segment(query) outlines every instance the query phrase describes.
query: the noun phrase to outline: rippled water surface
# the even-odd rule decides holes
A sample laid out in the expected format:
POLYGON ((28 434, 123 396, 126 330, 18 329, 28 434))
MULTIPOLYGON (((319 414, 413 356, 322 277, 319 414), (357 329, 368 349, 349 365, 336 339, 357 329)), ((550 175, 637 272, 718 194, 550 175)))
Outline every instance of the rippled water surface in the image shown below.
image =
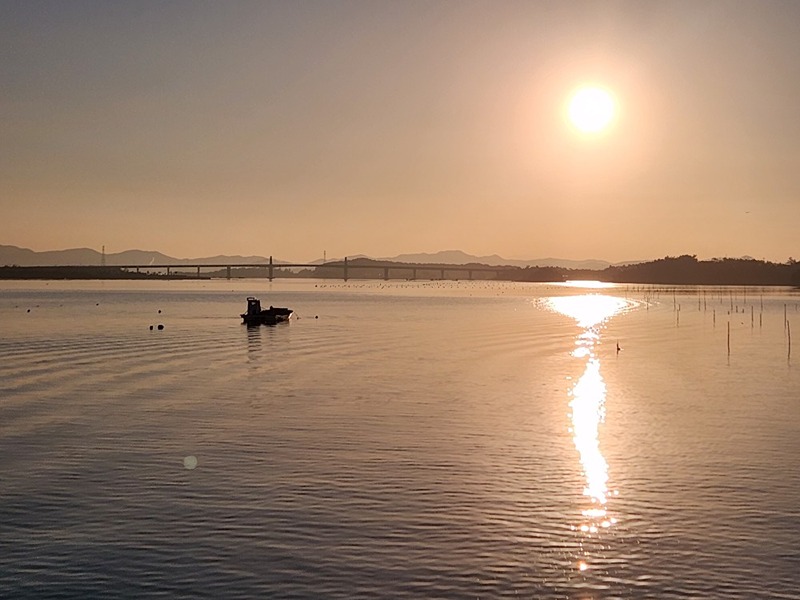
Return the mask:
POLYGON ((464 282, 247 282, 3 282, 0 290, 0 598, 800 598, 800 316, 798 295, 789 289, 596 287, 464 282), (265 305, 291 306, 300 317, 289 324, 248 328, 239 323, 247 295, 258 295, 265 305))

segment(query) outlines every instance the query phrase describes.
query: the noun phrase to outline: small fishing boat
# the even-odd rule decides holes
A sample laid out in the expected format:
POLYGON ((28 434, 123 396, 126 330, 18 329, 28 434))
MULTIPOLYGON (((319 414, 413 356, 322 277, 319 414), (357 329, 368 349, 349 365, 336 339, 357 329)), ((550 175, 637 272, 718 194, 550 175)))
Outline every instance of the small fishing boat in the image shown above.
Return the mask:
POLYGON ((275 307, 271 306, 267 309, 262 309, 260 300, 254 297, 247 297, 247 312, 241 314, 244 324, 251 325, 262 325, 260 324, 273 325, 283 322, 288 322, 293 314, 293 310, 288 308, 275 307))

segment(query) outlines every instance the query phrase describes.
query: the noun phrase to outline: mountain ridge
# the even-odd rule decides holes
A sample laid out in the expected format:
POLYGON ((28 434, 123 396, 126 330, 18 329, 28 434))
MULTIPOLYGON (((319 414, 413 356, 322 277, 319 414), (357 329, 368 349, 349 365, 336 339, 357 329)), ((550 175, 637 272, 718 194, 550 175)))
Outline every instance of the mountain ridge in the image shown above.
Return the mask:
MULTIPOLYGON (((203 264, 226 265, 268 263, 269 257, 257 256, 223 255, 195 258, 174 258, 158 251, 133 249, 115 253, 103 254, 91 248, 75 248, 60 250, 38 251, 11 245, 0 245, 0 265, 13 266, 87 266, 104 264, 108 266, 160 264, 178 264, 182 265, 203 264)), ((553 258, 545 258, 525 260, 519 259, 506 259, 496 254, 485 256, 474 256, 460 250, 445 250, 433 253, 413 253, 403 254, 393 257, 381 257, 374 260, 424 264, 444 264, 457 265, 478 263, 493 266, 539 267, 557 267, 575 269, 601 270, 609 266, 630 264, 642 261, 630 261, 615 263, 597 259, 576 260, 553 258)), ((364 255, 348 256, 348 259, 371 258, 364 255)), ((288 263, 293 261, 274 260, 275 265, 288 263)), ((322 264, 322 259, 316 259, 309 264, 322 264)), ((328 263, 342 259, 330 258, 328 263)))

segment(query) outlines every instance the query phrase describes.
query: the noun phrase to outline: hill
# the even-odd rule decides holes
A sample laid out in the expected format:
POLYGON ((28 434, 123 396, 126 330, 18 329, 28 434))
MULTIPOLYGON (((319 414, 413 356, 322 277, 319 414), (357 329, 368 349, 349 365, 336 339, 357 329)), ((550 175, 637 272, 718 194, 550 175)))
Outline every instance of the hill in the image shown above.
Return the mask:
MULTIPOLYGON (((610 262, 597 259, 575 260, 552 258, 544 258, 527 260, 507 259, 498 255, 482 256, 474 256, 459 250, 449 250, 435 253, 404 254, 393 257, 380 258, 375 260, 412 264, 433 264, 456 265, 481 264, 493 266, 540 267, 554 267, 570 269, 580 269, 601 270, 611 266, 610 262)), ((97 266, 103 263, 103 254, 88 248, 83 248, 37 252, 30 249, 7 245, 0 245, 0 266, 97 266)), ((175 258, 156 251, 136 250, 128 250, 118 253, 110 253, 105 255, 106 266, 161 264, 210 264, 227 265, 268 263, 270 258, 262 256, 219 255, 210 257, 192 258, 175 258)), ((370 257, 358 255, 347 257, 351 260, 370 257)), ((284 260, 274 260, 275 264, 291 262, 284 260)), ((320 258, 312 263, 322 263, 320 258)))
POLYGON ((480 256, 473 256, 459 250, 450 250, 434 253, 403 254, 392 258, 380 259, 404 263, 461 265, 474 264, 482 264, 492 266, 543 267, 555 267, 573 269, 580 269, 601 270, 612 265, 610 262, 596 259, 576 260, 553 258, 544 258, 525 260, 504 258, 498 255, 480 256))
MULTIPOLYGON (((0 266, 97 266, 103 263, 103 254, 92 249, 84 248, 37 252, 30 249, 7 245, 0 245, 0 266)), ((156 251, 129 250, 117 253, 110 253, 105 255, 105 266, 161 264, 217 264, 221 265, 236 264, 268 263, 269 259, 261 256, 219 256, 185 259, 172 257, 156 251)))

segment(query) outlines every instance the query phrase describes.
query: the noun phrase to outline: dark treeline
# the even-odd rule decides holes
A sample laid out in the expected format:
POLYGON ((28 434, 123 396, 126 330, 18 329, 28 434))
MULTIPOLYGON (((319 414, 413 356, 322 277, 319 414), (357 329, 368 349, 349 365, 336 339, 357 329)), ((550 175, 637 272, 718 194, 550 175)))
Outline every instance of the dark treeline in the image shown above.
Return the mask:
POLYGON ((116 279, 124 280, 139 279, 187 279, 187 275, 179 274, 147 273, 128 270, 117 267, 103 266, 0 266, 0 279, 33 280, 56 280, 69 279, 73 280, 116 279))
MULTIPOLYGON (((634 264, 611 266, 601 270, 575 269, 556 267, 531 267, 497 266, 475 263, 465 265, 401 263, 360 258, 348 262, 348 279, 456 279, 546 282, 572 280, 597 280, 616 283, 666 284, 671 285, 721 285, 800 286, 800 264, 792 259, 783 264, 751 259, 738 259, 724 258, 701 261, 691 254, 634 264)), ((0 279, 192 279, 201 276, 191 266, 175 265, 170 276, 162 272, 137 272, 116 267, 85 266, 61 267, 28 267, 10 266, 0 267, 0 279)), ((341 279, 344 275, 344 262, 337 262, 300 270, 273 267, 274 278, 322 278, 341 279)), ((237 278, 265 278, 269 276, 269 267, 237 267, 232 265, 229 276, 237 278)), ((202 278, 224 278, 229 274, 226 268, 203 273, 202 278)))
POLYGON ((694 256, 684 255, 676 257, 667 257, 653 261, 621 266, 611 266, 601 271, 590 272, 591 278, 618 283, 723 285, 800 285, 800 265, 791 259, 786 263, 775 263, 751 259, 738 259, 726 258, 701 261, 694 256))
POLYGON ((501 275, 502 279, 533 282, 576 280, 598 280, 613 283, 669 284, 676 285, 757 285, 800 286, 800 263, 791 259, 786 263, 776 263, 751 259, 736 259, 726 258, 701 261, 696 256, 684 255, 676 257, 667 257, 647 262, 608 267, 602 270, 574 269, 555 267, 529 267, 510 270, 501 275))
MULTIPOLYGON (((390 268, 392 278, 411 277, 413 272, 417 279, 436 279, 441 277, 441 268, 447 268, 446 278, 451 279, 467 278, 471 269, 471 279, 498 279, 508 281, 533 281, 537 282, 578 280, 582 279, 606 281, 610 283, 643 283, 685 285, 791 285, 800 286, 800 264, 791 259, 785 263, 775 263, 761 260, 738 258, 721 258, 702 261, 695 256, 685 255, 675 257, 669 256, 652 261, 625 265, 611 266, 601 270, 583 269, 569 269, 561 267, 499 267, 482 264, 454 265, 409 264, 363 259, 352 261, 350 265, 375 267, 368 269, 351 269, 349 278, 379 279, 384 276, 385 268, 390 268)), ((342 262, 317 268, 306 275, 313 277, 342 277, 342 262)))
MULTIPOLYGON (((751 259, 736 259, 726 258, 701 261, 691 254, 633 264, 608 267, 602 270, 572 269, 557 267, 500 267, 476 263, 465 265, 446 265, 414 264, 360 259, 349 262, 350 267, 360 267, 349 271, 349 278, 378 279, 384 277, 387 268, 392 278, 442 279, 441 268, 447 268, 445 279, 493 279, 517 281, 542 282, 586 279, 620 283, 707 285, 800 285, 800 264, 791 259, 786 263, 776 263, 751 259)), ((301 276, 341 278, 343 263, 338 262, 297 274, 301 276)))

